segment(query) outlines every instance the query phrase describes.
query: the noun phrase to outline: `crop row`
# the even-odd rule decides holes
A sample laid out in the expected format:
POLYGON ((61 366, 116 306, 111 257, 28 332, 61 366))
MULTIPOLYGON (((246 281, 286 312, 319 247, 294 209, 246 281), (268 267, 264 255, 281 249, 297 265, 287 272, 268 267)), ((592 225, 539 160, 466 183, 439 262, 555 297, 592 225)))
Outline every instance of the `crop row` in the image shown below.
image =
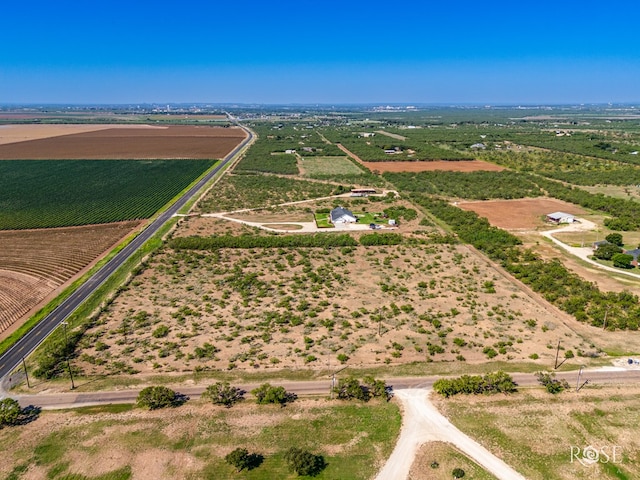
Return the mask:
POLYGON ((103 160, 27 161, 0 161, 0 229, 46 228, 116 222, 126 220, 149 218, 205 171, 214 164, 211 160, 103 160))

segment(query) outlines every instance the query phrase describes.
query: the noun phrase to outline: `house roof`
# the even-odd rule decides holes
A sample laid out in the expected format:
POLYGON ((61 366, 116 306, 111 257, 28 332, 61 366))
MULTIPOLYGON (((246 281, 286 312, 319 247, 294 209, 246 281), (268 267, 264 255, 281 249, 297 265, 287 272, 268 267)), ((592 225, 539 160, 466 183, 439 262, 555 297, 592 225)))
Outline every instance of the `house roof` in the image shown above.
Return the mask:
POLYGON ((340 218, 344 216, 348 216, 353 218, 355 220, 356 218, 354 214, 349 210, 342 207, 337 207, 330 211, 330 219, 333 221, 340 218))
POLYGON ((640 248, 635 248, 637 249, 629 250, 628 250, 623 253, 630 255, 631 255, 637 260, 640 255, 640 248))

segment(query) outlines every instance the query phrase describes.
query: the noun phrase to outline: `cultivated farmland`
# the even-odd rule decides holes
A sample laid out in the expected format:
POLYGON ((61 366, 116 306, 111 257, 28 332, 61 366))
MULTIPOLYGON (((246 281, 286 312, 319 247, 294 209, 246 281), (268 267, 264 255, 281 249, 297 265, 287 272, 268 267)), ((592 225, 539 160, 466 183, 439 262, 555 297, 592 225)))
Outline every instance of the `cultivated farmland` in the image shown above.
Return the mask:
POLYGON ((40 230, 6 231, 0 232, 0 336, 19 319, 46 298, 58 288, 93 262, 106 250, 115 244, 138 226, 140 222, 123 222, 110 224, 40 230))
POLYGON ((234 148, 245 136, 244 130, 236 128, 222 128, 191 126, 170 126, 156 128, 124 127, 103 129, 87 132, 11 143, 0 145, 0 159, 22 159, 39 160, 62 159, 215 159, 222 158, 234 148))
POLYGON ((34 161, 8 160, 0 162, 0 203, 3 207, 0 213, 0 229, 45 228, 115 222, 136 219, 148 218, 213 165, 214 161, 200 160, 157 160, 153 161, 135 160, 124 161, 114 160, 93 161, 89 160, 42 160, 34 161))

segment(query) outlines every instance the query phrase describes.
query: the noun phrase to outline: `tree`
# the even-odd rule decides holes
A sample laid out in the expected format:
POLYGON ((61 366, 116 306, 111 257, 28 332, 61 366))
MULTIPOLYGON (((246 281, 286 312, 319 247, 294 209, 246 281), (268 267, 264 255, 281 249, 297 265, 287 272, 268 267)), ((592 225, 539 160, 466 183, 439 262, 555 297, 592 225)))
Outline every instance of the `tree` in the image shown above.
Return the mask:
POLYGON ((621 253, 613 255, 612 259, 614 267, 620 268, 624 268, 626 269, 631 268, 631 263, 634 257, 632 255, 621 253))
POLYGON ((610 243, 610 244, 601 245, 595 250, 594 255, 596 258, 604 260, 611 260, 615 254, 622 253, 622 249, 616 245, 610 243))
POLYGON ((350 377, 345 379, 340 379, 337 386, 333 388, 336 394, 338 399, 347 400, 356 399, 364 401, 369 401, 369 393, 367 389, 361 385, 359 381, 356 378, 350 377))
POLYGON ((209 399, 213 404, 222 405, 229 408, 240 401, 244 399, 245 391, 237 387, 233 387, 227 382, 218 382, 213 385, 208 386, 203 394, 203 398, 209 399))
POLYGON ((176 406, 181 403, 181 400, 174 390, 164 386, 150 386, 141 390, 137 398, 137 403, 139 406, 149 408, 150 410, 168 407, 172 406, 176 406))
POLYGON ((569 383, 565 380, 559 380, 555 378, 555 373, 543 372, 536 372, 535 375, 541 385, 545 387, 549 393, 556 394, 561 392, 569 388, 569 383))
POLYGON ((256 398, 258 404, 268 404, 275 403, 283 406, 287 403, 293 402, 298 397, 293 393, 287 392, 282 386, 275 387, 270 385, 269 383, 265 383, 251 392, 256 398))
POLYGON ((388 387, 385 381, 376 379, 372 376, 368 376, 363 379, 363 381, 366 387, 371 398, 384 398, 388 400, 391 395, 390 391, 391 387, 388 387))
POLYGON ((622 235, 619 233, 611 233, 605 237, 605 240, 610 243, 617 246, 622 247, 624 244, 622 235))
POLYGON ((284 458, 290 469, 292 471, 299 475, 314 476, 318 474, 325 468, 326 464, 324 458, 320 455, 316 455, 304 450, 294 447, 292 447, 285 453, 284 458))
POLYGON ((465 472, 463 469, 459 468, 456 468, 452 470, 452 475, 454 479, 459 479, 464 477, 465 476, 465 472))
POLYGON ((6 398, 0 401, 0 429, 5 425, 12 425, 16 423, 21 413, 21 408, 18 402, 11 398, 6 398))

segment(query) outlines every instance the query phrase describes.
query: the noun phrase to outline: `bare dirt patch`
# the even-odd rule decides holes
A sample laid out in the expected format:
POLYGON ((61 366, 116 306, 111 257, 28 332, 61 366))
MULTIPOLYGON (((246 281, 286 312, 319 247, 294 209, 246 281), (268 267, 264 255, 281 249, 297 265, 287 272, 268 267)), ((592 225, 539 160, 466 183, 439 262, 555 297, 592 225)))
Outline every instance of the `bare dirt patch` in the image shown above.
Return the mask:
POLYGON ((172 159, 176 158, 205 159, 222 158, 245 138, 244 130, 234 127, 229 128, 196 126, 170 126, 162 128, 119 127, 105 128, 79 133, 22 141, 0 145, 0 159, 172 159))
POLYGON ((168 127, 145 125, 121 125, 99 124, 34 124, 24 125, 20 124, 18 125, 0 125, 0 145, 8 144, 27 141, 82 133, 93 132, 101 130, 122 128, 131 129, 165 129, 168 127))
POLYGON ((444 171, 470 172, 477 171, 501 171, 506 169, 504 167, 483 161, 478 160, 460 161, 409 161, 387 162, 363 162, 361 163, 371 171, 386 172, 412 172, 435 171, 439 170, 444 171))
POLYGON ((506 229, 531 229, 550 226, 542 220, 544 215, 558 211, 578 215, 586 213, 583 209, 573 204, 556 199, 546 198, 535 198, 533 199, 495 200, 476 202, 457 202, 457 206, 462 209, 475 212, 482 217, 487 218, 492 225, 506 229))
POLYGON ((139 220, 109 224, 35 230, 0 231, 0 340, 20 325, 20 321, 38 307, 61 287, 81 273, 94 263, 109 249, 140 225, 139 220))

